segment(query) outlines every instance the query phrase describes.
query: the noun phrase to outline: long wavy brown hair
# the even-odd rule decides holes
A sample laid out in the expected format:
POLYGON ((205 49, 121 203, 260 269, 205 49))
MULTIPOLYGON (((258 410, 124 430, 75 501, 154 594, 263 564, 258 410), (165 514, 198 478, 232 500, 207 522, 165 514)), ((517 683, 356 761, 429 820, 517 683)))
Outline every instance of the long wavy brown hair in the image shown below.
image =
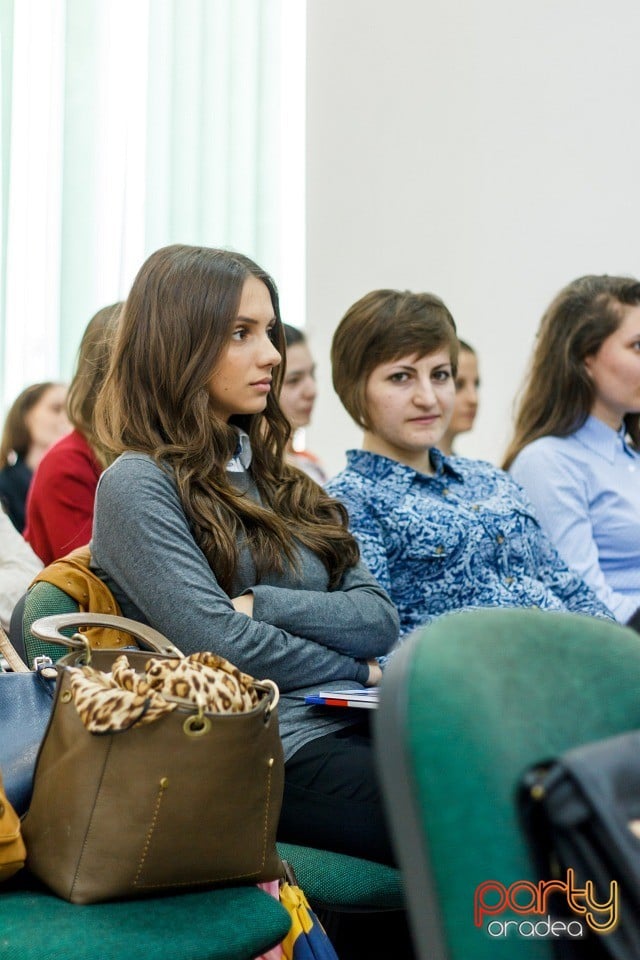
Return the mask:
MULTIPOLYGON (((567 285, 551 303, 542 319, 533 356, 516 411, 514 435, 504 459, 503 468, 508 469, 518 454, 526 445, 543 436, 568 436, 584 424, 594 404, 595 394, 593 382, 585 366, 585 359, 596 354, 604 342, 621 324, 626 307, 640 305, 640 281, 627 277, 587 275, 567 285)), ((627 432, 636 448, 640 445, 640 414, 630 412, 624 419, 627 432)))
POLYGON ((238 541, 245 540, 253 556, 259 579, 274 570, 297 567, 296 543, 303 544, 319 556, 328 571, 331 587, 338 584, 345 570, 358 562, 358 547, 348 528, 347 512, 307 476, 285 462, 285 449, 290 429, 277 401, 284 373, 284 362, 272 371, 273 385, 263 413, 232 417, 228 423, 215 414, 207 385, 229 345, 245 281, 250 275, 265 283, 269 291, 276 319, 273 335, 274 345, 284 358, 285 345, 276 286, 270 276, 249 258, 228 251, 175 244, 153 253, 140 269, 123 309, 109 369, 96 406, 96 429, 102 444, 116 454, 128 450, 143 451, 174 475, 180 498, 194 536, 222 587, 230 593, 238 561, 238 541), (252 450, 251 472, 263 502, 257 503, 230 484, 226 467, 238 444, 237 426, 249 433, 252 450))
POLYGON ((96 400, 108 368, 110 354, 122 302, 117 302, 98 311, 89 322, 84 332, 79 349, 76 370, 70 385, 67 400, 67 411, 70 422, 85 437, 100 464, 104 469, 113 459, 113 455, 103 447, 97 436, 94 421, 96 400))

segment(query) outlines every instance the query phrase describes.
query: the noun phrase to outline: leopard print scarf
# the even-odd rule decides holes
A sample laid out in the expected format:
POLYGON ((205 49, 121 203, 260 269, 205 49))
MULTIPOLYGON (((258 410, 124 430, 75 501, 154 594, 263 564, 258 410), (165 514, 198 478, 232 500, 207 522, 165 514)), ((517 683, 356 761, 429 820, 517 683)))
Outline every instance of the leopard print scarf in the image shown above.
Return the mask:
POLYGON ((126 655, 118 656, 109 675, 88 666, 68 668, 71 675, 71 692, 78 713, 88 731, 97 734, 120 732, 133 726, 151 723, 182 705, 192 705, 198 712, 215 713, 238 713, 252 710, 259 702, 253 679, 223 658, 211 653, 201 652, 179 659, 152 658, 145 664, 145 673, 138 673, 129 665, 126 655))

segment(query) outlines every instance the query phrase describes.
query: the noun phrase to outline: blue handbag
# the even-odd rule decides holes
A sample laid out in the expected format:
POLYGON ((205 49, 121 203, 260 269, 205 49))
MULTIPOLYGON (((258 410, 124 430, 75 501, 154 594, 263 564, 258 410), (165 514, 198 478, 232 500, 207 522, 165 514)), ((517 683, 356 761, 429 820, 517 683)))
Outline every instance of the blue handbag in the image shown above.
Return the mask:
POLYGON ((52 709, 56 671, 41 667, 34 671, 15 673, 0 673, 0 729, 2 733, 0 740, 0 764, 7 798, 18 814, 22 815, 27 810, 32 790, 32 782, 37 754, 47 726, 52 709), (47 678, 46 672, 53 676, 47 678))
MULTIPOLYGON (((0 767, 8 800, 20 816, 27 811, 31 798, 33 777, 38 752, 51 715, 58 669, 47 659, 33 671, 27 669, 0 626, 0 652, 14 672, 0 672, 0 767)), ((44 618, 35 622, 31 628, 32 632, 44 640, 60 644, 69 654, 59 661, 64 664, 75 662, 84 655, 87 641, 77 634, 71 638, 61 637, 56 630, 57 625, 74 628, 89 625, 123 630, 130 623, 138 640, 149 650, 162 654, 172 653, 175 648, 158 633, 148 626, 110 615, 76 613, 44 618)), ((125 648, 102 650, 95 654, 110 664, 125 648)))

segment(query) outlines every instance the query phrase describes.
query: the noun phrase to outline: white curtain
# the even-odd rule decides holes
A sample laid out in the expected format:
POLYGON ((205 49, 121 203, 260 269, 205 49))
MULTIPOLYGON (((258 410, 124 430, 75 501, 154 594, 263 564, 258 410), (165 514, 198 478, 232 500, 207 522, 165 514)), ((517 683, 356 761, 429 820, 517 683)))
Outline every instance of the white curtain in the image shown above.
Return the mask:
POLYGON ((46 0, 0 0, 0 126, 2 171, 0 205, 0 401, 5 408, 27 382, 70 376, 81 334, 90 317, 102 306, 124 297, 143 258, 161 245, 176 242, 232 247, 250 255, 273 273, 281 288, 285 314, 294 324, 304 322, 304 133, 305 5, 303 0, 46 0))

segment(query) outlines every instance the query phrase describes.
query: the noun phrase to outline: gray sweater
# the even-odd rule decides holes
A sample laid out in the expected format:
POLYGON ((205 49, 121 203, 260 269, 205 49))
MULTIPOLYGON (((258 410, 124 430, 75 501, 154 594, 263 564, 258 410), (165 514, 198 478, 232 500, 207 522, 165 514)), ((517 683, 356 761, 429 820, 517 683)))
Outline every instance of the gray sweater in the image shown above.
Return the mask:
MULTIPOLYGON (((305 547, 299 546, 299 575, 290 571, 265 577, 258 585, 250 551, 241 548, 232 597, 251 590, 254 595, 253 619, 235 610, 229 596, 222 590, 191 532, 173 479, 144 454, 125 453, 102 475, 97 490, 91 551, 93 569, 111 588, 126 616, 151 624, 187 654, 203 649, 218 653, 254 677, 273 679, 281 689, 280 730, 287 760, 307 742, 355 722, 357 718, 305 706, 304 695, 327 685, 346 688, 365 684, 369 672, 365 660, 385 654, 398 638, 398 617, 390 598, 361 563, 346 571, 337 589, 329 591, 327 571, 319 558, 305 547)), ((249 472, 229 474, 234 485, 256 499, 257 491, 249 472)))

